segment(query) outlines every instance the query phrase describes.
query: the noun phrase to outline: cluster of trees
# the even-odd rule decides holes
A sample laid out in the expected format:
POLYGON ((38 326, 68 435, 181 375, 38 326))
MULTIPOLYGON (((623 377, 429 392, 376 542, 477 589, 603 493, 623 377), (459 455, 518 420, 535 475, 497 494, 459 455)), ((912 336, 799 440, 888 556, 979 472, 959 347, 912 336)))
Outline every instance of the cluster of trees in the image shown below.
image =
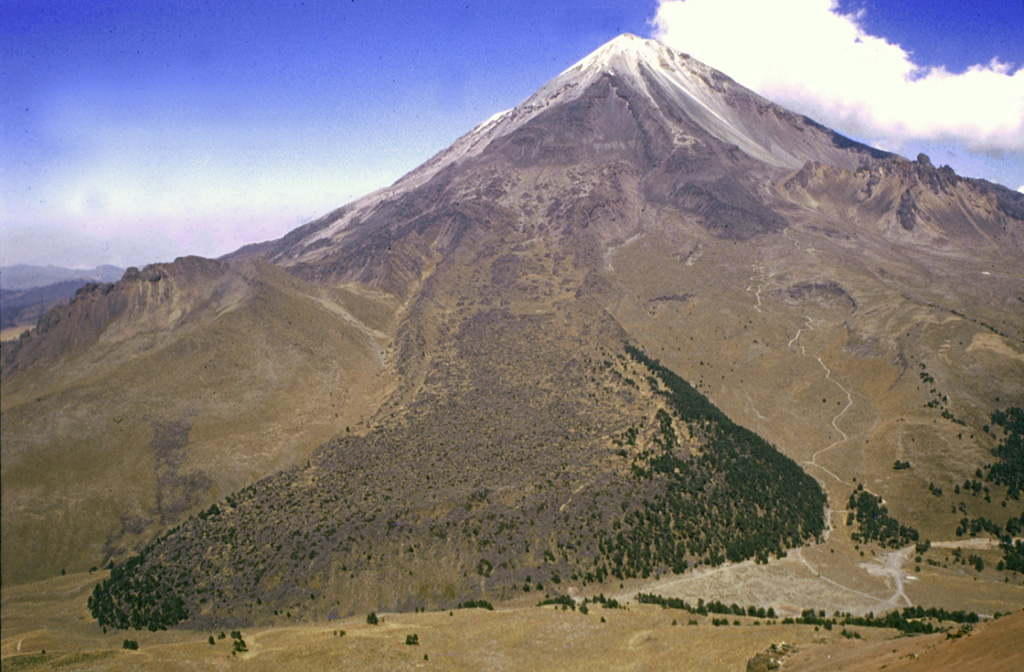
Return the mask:
POLYGON ((1007 570, 1024 573, 1024 542, 1017 540, 1004 539, 1001 544, 1004 555, 1003 559, 999 561, 997 569, 1002 570, 1007 570))
POLYGON ((701 420, 722 423, 733 424, 725 414, 686 381, 669 369, 663 366, 655 359, 649 358, 642 350, 626 343, 625 349, 628 355, 636 361, 642 364, 658 379, 666 385, 668 391, 662 393, 668 396, 679 417, 694 421, 701 420))
POLYGON ((199 512, 196 516, 201 520, 205 520, 212 516, 218 516, 222 513, 220 509, 215 502, 207 510, 199 512))
POLYGON ((858 531, 851 534, 853 541, 865 542, 876 541, 881 545, 893 548, 899 548, 919 539, 919 533, 915 528, 901 524, 896 519, 889 516, 887 507, 883 505, 880 497, 864 490, 862 485, 851 495, 848 504, 848 512, 847 524, 851 525, 856 521, 858 525, 858 531))
POLYGON ((173 578, 160 564, 148 565, 144 562, 151 551, 162 541, 161 537, 148 546, 139 554, 127 560, 123 565, 112 567, 110 576, 96 586, 88 600, 88 607, 92 615, 103 628, 112 627, 122 630, 133 629, 163 630, 188 618, 189 612, 179 594, 192 588, 190 575, 186 571, 173 578))
POLYGON ((991 416, 992 423, 1004 429, 1004 435, 998 445, 992 451, 998 461, 988 467, 987 481, 1007 486, 1009 499, 1019 500, 1024 488, 1024 409, 1017 407, 1010 407, 1003 411, 996 411, 991 416))
MULTIPOLYGON (((161 629, 193 616, 198 625, 245 621, 259 615, 302 615, 307 605, 322 597, 316 581, 337 570, 354 576, 366 568, 397 561, 377 546, 388 535, 410 553, 436 539, 465 544, 467 573, 478 572, 494 589, 523 585, 514 567, 532 569, 538 551, 530 545, 558 544, 544 557, 545 585, 563 583, 567 574, 583 584, 670 571, 681 573, 695 564, 713 565, 752 558, 763 562, 822 534, 826 498, 816 481, 759 436, 735 424, 687 382, 632 346, 618 357, 628 367, 650 372, 634 381, 653 385, 663 410, 643 430, 643 447, 636 427, 625 433, 622 447, 631 469, 579 494, 564 515, 559 512, 573 490, 567 479, 549 478, 516 510, 489 501, 469 463, 454 454, 466 446, 503 463, 517 485, 533 481, 546 465, 561 466, 565 450, 577 450, 576 434, 600 436, 619 423, 586 425, 571 396, 564 407, 545 408, 498 435, 490 427, 462 436, 446 426, 427 425, 419 434, 403 428, 329 442, 307 463, 262 479, 202 511, 118 569, 94 591, 89 607, 103 626, 161 629), (409 492, 421 493, 433 503, 443 503, 456 491, 468 506, 453 507, 449 516, 418 525, 405 518, 409 492), (695 438, 695 452, 682 443, 685 433, 695 438), (406 451, 400 464, 394 456, 398 445, 406 451), (284 577, 271 587, 270 576, 284 577), (495 452, 495 444, 514 448, 495 452), (315 463, 315 478, 306 477, 315 463)), ((418 412, 439 415, 431 405, 418 412)))
POLYGON ((618 601, 613 598, 606 598, 603 593, 594 597, 586 598, 584 600, 584 606, 588 603, 601 604, 603 608, 614 609, 624 608, 618 601))
MULTIPOLYGON (((1003 529, 999 524, 994 521, 981 517, 972 519, 967 517, 963 517, 955 530, 955 534, 959 537, 969 533, 973 537, 983 531, 998 537, 1002 535, 1003 529)), ((1011 523, 1015 521, 1011 517, 1011 523)))
POLYGON ((823 533, 826 497, 815 480, 758 435, 732 422, 717 407, 679 376, 628 344, 627 353, 651 372, 648 378, 653 390, 667 399, 672 415, 660 410, 656 417, 655 449, 638 452, 630 465, 635 479, 653 482, 652 495, 617 520, 611 533, 599 532, 598 545, 601 557, 594 572, 595 579, 645 577, 664 568, 680 574, 694 562, 712 565, 755 558, 766 563, 770 555, 784 556, 786 547, 796 546, 823 533), (686 424, 691 434, 704 439, 698 455, 680 449, 673 419, 686 424))
POLYGON ((668 598, 655 594, 639 593, 636 597, 637 602, 643 604, 657 604, 663 608, 667 608, 684 610, 690 613, 706 616, 711 613, 774 619, 777 615, 772 607, 767 608, 750 606, 745 608, 736 604, 726 605, 716 600, 705 603, 703 599, 698 599, 697 605, 691 605, 681 598, 668 598))
MULTIPOLYGON (((986 502, 991 500, 989 488, 982 481, 1004 486, 1008 489, 1002 506, 1006 506, 1006 499, 1018 501, 1024 489, 1024 409, 1017 407, 1009 407, 1004 410, 993 412, 990 417, 992 424, 1003 429, 1003 434, 993 451, 996 461, 982 469, 977 469, 974 479, 965 480, 962 491, 977 495, 984 490, 986 502)), ((1004 554, 996 569, 1024 572, 1024 543, 1013 538, 1024 530, 1024 514, 1017 517, 1011 516, 1004 527, 984 517, 972 518, 965 517, 960 520, 955 532, 957 536, 969 535, 974 536, 982 532, 998 537, 1004 554)), ((968 560, 979 572, 985 564, 979 556, 971 556, 968 560)), ((987 434, 997 435, 987 424, 983 429, 987 434)), ((961 492, 961 485, 956 485, 956 493, 961 492)))
MULTIPOLYGON (((970 491, 971 495, 976 495, 983 490, 988 492, 988 488, 981 481, 972 479, 966 479, 963 484, 961 490, 961 486, 957 485, 957 493, 970 491)), ((982 478, 981 470, 978 469, 977 477, 982 478)))
POLYGON ((887 628, 895 629, 908 634, 928 634, 943 631, 930 621, 943 621, 961 623, 977 623, 979 619, 977 613, 960 610, 951 612, 940 608, 926 608, 918 606, 905 608, 901 611, 895 610, 881 616, 875 616, 872 612, 865 616, 854 616, 848 613, 837 613, 831 618, 826 617, 824 611, 816 612, 812 609, 804 610, 797 619, 784 618, 783 623, 800 623, 820 626, 830 629, 835 625, 887 628))
POLYGON ((548 597, 542 600, 538 604, 538 606, 557 605, 561 605, 565 609, 569 609, 576 610, 576 603, 574 599, 567 595, 559 595, 552 597, 548 597))
MULTIPOLYGON (((996 522, 984 517, 971 518, 965 517, 961 519, 955 532, 958 537, 968 534, 972 537, 984 532, 1000 539, 1000 546, 1003 551, 1003 557, 997 566, 998 571, 1007 570, 1024 573, 1024 543, 1014 538, 1024 530, 1024 512, 1020 516, 1008 518, 1005 526, 1001 526, 996 522)), ((983 563, 980 557, 973 556, 967 561, 979 571, 983 569, 983 563)))
MULTIPOLYGON (((977 623, 979 618, 976 613, 962 610, 950 611, 940 608, 927 608, 916 606, 890 612, 876 617, 872 612, 865 616, 854 616, 848 613, 836 613, 829 618, 823 610, 804 609, 799 617, 782 619, 784 624, 806 624, 819 626, 829 630, 836 625, 889 628, 912 634, 940 632, 933 622, 926 621, 965 623, 977 623)), ((678 609, 705 616, 715 614, 764 618, 776 618, 776 612, 771 608, 749 606, 745 608, 736 604, 726 605, 716 600, 706 603, 702 599, 694 606, 679 598, 664 597, 660 595, 640 593, 636 598, 639 604, 658 604, 664 608, 678 609)), ((727 618, 723 624, 728 624, 727 618)))
MULTIPOLYGON (((967 423, 950 412, 948 408, 948 397, 939 391, 933 386, 928 392, 935 397, 924 405, 929 408, 940 409, 942 418, 965 427, 967 423)), ((922 381, 927 384, 934 384, 935 380, 933 376, 925 371, 925 366, 922 362, 921 366, 922 370, 919 374, 922 381)))
MULTIPOLYGON (((625 608, 618 601, 613 598, 608 598, 601 594, 596 596, 584 598, 578 606, 581 614, 588 614, 588 609, 587 604, 601 604, 603 608, 610 609, 614 609, 625 608)), ((567 595, 558 595, 554 596, 549 596, 538 602, 538 606, 560 605, 563 610, 577 610, 577 603, 573 598, 567 595)))
MULTIPOLYGON (((1000 570, 1007 570, 1024 573, 1024 543, 1020 540, 1013 539, 1024 530, 1024 513, 1017 517, 1010 517, 1004 527, 993 521, 983 517, 973 518, 962 518, 956 530, 957 537, 966 533, 975 536, 982 531, 999 538, 1003 556, 996 568, 1000 570)), ((980 571, 981 558, 976 562, 970 559, 969 563, 974 565, 980 571)))
POLYGON ((236 630, 237 631, 231 631, 230 636, 232 640, 232 655, 248 651, 247 646, 242 637, 241 632, 236 630))
POLYGON ((460 609, 481 608, 488 610, 493 610, 493 605, 486 600, 482 599, 476 600, 469 600, 461 602, 456 606, 460 609))

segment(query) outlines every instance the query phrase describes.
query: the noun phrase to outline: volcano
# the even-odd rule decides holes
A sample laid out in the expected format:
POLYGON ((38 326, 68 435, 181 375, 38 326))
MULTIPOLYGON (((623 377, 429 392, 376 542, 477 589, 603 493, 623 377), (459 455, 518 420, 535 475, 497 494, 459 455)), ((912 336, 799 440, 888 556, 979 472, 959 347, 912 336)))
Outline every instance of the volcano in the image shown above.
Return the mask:
MULTIPOLYGON (((778 564, 793 548, 853 543, 834 512, 859 487, 882 495, 890 513, 930 539, 949 537, 964 513, 925 505, 992 461, 991 413, 1024 402, 1024 194, 865 146, 770 102, 702 63, 653 41, 624 34, 570 67, 514 109, 495 115, 397 182, 274 240, 241 249, 219 260, 185 259, 127 272, 119 283, 89 287, 3 353, 4 581, 25 581, 63 565, 115 567, 89 603, 100 624, 123 628, 251 624, 377 609, 447 608, 470 599, 508 600, 536 591, 592 590, 730 563, 778 564), (48 467, 72 452, 84 470, 48 467), (137 482, 111 488, 129 472, 137 482)), ((970 515, 1012 516, 1016 509, 974 499, 970 515)), ((838 606, 865 611, 878 607, 864 591, 838 606)))

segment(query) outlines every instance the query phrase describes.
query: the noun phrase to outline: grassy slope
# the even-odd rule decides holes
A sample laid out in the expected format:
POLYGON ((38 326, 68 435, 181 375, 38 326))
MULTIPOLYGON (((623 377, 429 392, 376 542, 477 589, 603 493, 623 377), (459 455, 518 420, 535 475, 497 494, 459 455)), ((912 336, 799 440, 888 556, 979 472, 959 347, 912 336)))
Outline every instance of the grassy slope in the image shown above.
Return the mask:
POLYGON ((104 572, 95 575, 79 574, 2 590, 2 636, 0 642, 3 670, 43 670, 75 668, 94 670, 165 670, 238 668, 248 670, 395 669, 422 669, 433 665, 455 670, 478 670, 501 665, 511 669, 552 670, 625 669, 691 669, 712 672, 742 669, 751 657, 783 641, 797 649, 785 662, 786 669, 864 671, 881 669, 960 669, 964 660, 980 661, 988 671, 1014 670, 1022 615, 1018 613, 979 627, 970 635, 948 642, 943 635, 894 639, 895 631, 854 627, 863 640, 844 640, 837 629, 829 632, 802 625, 754 625, 755 618, 739 618, 741 626, 713 627, 710 618, 644 605, 609 611, 594 605, 588 615, 553 607, 535 607, 536 600, 524 599, 491 612, 480 609, 380 615, 382 624, 370 627, 362 614, 350 618, 269 628, 241 629, 249 652, 232 658, 229 639, 217 640, 218 631, 176 630, 126 635, 139 643, 139 651, 127 652, 120 649, 126 633, 102 633, 83 607, 83 599, 104 572), (418 634, 419 646, 407 646, 404 642, 408 634, 418 634), (216 637, 213 647, 206 640, 211 633, 216 637))
POLYGON ((89 351, 5 380, 3 400, 3 584, 96 566, 133 548, 184 515, 261 476, 305 458, 320 442, 359 422, 377 402, 368 384, 380 368, 379 340, 367 335, 366 328, 387 329, 390 305, 341 290, 330 291, 304 286, 273 267, 261 266, 212 297, 186 297, 163 313, 173 315, 194 311, 188 321, 152 324, 152 329, 127 332, 115 320, 89 351), (360 329, 344 314, 355 315, 369 326, 360 329))

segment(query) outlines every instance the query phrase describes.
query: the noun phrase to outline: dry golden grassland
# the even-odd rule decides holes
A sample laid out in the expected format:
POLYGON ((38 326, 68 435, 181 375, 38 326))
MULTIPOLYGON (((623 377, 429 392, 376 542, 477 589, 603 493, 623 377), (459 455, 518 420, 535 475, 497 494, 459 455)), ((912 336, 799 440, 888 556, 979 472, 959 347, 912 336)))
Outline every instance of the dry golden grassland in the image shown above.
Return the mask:
POLYGON ((1024 611, 977 627, 963 637, 950 641, 945 634, 903 638, 894 630, 850 627, 861 639, 847 639, 839 626, 830 631, 807 625, 784 625, 746 617, 728 617, 729 626, 713 626, 712 618, 646 605, 630 605, 625 609, 605 609, 593 604, 586 615, 556 606, 539 607, 524 601, 490 611, 480 609, 378 615, 381 623, 373 627, 360 615, 314 624, 240 629, 247 652, 232 654, 232 637, 219 638, 220 631, 101 632, 85 608, 85 598, 103 573, 70 575, 2 591, 2 670, 289 670, 361 669, 372 670, 595 670, 744 670, 749 659, 775 645, 788 644, 785 669, 806 670, 950 670, 970 659, 989 672, 1019 669, 1019 637, 1024 631, 1024 611), (122 650, 125 638, 138 641, 138 651, 122 650), (406 645, 408 635, 417 635, 418 645, 406 645))
MULTIPOLYGON (((775 644, 785 641, 799 648, 837 641, 838 632, 816 631, 813 626, 756 624, 754 618, 729 618, 741 625, 711 626, 712 619, 648 605, 632 605, 625 609, 605 609, 593 604, 586 615, 559 607, 523 604, 490 611, 475 609, 420 613, 380 614, 381 624, 371 627, 363 614, 328 622, 281 627, 240 629, 248 652, 232 655, 232 638, 218 639, 219 631, 120 632, 103 634, 87 612, 84 601, 102 573, 73 575, 3 590, 2 670, 88 669, 93 670, 179 670, 202 669, 293 670, 352 669, 385 670, 423 669, 468 670, 498 669, 549 670, 642 669, 742 670, 749 658, 775 644), (138 641, 138 651, 121 650, 125 638, 138 641), (406 636, 416 634, 419 645, 406 645, 406 636)), ((891 638, 895 632, 861 628, 865 642, 891 638)))

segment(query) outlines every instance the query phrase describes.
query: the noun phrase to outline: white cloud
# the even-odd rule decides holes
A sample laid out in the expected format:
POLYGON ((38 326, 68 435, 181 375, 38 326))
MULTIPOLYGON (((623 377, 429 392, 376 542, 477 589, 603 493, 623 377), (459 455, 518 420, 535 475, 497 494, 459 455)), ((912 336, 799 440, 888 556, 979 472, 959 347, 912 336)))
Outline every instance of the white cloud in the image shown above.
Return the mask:
POLYGON ((942 68, 919 67, 901 46, 865 32, 860 23, 862 14, 840 14, 836 0, 662 0, 655 19, 656 38, 718 69, 770 99, 844 132, 891 148, 919 140, 959 144, 974 152, 996 155, 1006 152, 1024 152, 1024 65, 1017 68, 997 60, 954 74, 942 68))

